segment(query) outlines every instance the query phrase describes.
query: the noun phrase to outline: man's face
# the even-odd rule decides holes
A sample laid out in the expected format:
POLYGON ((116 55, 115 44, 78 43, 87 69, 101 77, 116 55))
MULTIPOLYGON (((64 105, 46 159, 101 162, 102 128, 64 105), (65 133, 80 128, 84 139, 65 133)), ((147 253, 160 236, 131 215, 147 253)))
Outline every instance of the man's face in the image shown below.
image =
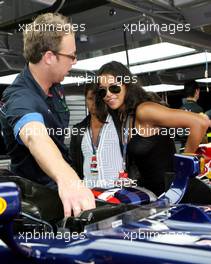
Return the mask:
POLYGON ((195 93, 195 97, 197 101, 199 98, 200 93, 200 89, 197 88, 195 93))
POLYGON ((90 91, 92 90, 88 91, 86 98, 86 103, 88 110, 90 114, 95 114, 96 109, 95 108, 95 96, 94 96, 92 91, 90 91))
POLYGON ((55 78, 55 80, 53 81, 58 83, 64 80, 64 78, 72 68, 72 65, 76 64, 77 60, 76 58, 74 59, 75 54, 76 56, 76 51, 75 40, 74 35, 69 34, 65 34, 62 39, 59 51, 55 56, 56 59, 54 65, 52 65, 53 74, 53 78, 55 78), (71 55, 69 58, 68 55, 71 55), (72 55, 72 59, 71 57, 72 55))

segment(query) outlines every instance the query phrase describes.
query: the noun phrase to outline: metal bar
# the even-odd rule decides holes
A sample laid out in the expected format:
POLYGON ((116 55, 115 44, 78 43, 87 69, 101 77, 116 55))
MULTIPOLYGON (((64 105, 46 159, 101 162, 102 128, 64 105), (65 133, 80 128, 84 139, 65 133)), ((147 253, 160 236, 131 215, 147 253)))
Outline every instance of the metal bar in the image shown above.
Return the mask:
MULTIPOLYGON (((162 19, 164 19, 170 22, 176 23, 177 25, 178 21, 172 18, 168 17, 158 14, 152 12, 143 8, 139 7, 136 5, 126 2, 123 0, 107 0, 111 3, 118 5, 122 7, 124 7, 130 10, 146 14, 150 16, 156 17, 162 19)), ((182 21, 181 23, 183 23, 182 21)))

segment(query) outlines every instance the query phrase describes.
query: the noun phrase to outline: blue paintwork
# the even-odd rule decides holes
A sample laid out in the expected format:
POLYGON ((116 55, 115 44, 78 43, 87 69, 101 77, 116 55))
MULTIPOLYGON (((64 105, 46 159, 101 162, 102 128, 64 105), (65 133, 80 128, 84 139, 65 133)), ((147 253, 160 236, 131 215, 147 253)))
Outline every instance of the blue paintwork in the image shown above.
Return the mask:
POLYGON ((8 221, 17 215, 20 211, 21 206, 20 201, 20 197, 19 191, 15 183, 1 183, 0 186, 0 197, 6 201, 7 207, 5 211, 1 214, 0 215, 0 222, 6 222, 8 221))
POLYGON ((176 204, 180 202, 185 193, 189 179, 198 175, 199 175, 200 169, 199 161, 197 157, 180 155, 181 154, 175 154, 174 164, 175 166, 176 178, 171 185, 169 190, 165 193, 160 196, 159 198, 161 199, 168 198, 169 202, 172 204, 176 204))
POLYGON ((9 205, 7 209, 0 217, 0 236, 8 245, 11 249, 0 243, 0 258, 1 263, 14 263, 18 264, 39 263, 146 263, 210 263, 211 253, 211 210, 207 207, 202 207, 191 205, 176 205, 171 202, 180 200, 186 188, 188 178, 197 175, 199 168, 198 160, 194 157, 176 156, 177 178, 169 190, 155 202, 152 204, 140 207, 101 222, 86 226, 84 231, 80 234, 70 234, 70 232, 62 233, 58 230, 57 236, 52 234, 50 239, 45 239, 46 232, 33 233, 33 239, 26 233, 20 233, 13 239, 12 220, 20 210, 20 201, 18 188, 14 184, 8 183, 0 186, 0 197, 4 197, 7 201, 9 205), (15 251, 20 253, 18 257, 14 255, 15 251))

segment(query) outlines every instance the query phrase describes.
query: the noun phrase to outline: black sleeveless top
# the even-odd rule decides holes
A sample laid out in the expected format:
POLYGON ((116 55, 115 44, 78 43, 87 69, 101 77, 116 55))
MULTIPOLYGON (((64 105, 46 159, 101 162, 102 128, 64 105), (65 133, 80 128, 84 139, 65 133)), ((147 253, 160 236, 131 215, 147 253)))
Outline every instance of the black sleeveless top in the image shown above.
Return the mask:
POLYGON ((128 167, 134 163, 138 169, 139 173, 138 181, 138 185, 146 188, 158 195, 162 194, 165 190, 165 186, 166 176, 173 174, 174 169, 173 166, 173 158, 176 151, 173 139, 171 139, 169 135, 162 135, 158 134, 148 137, 144 137, 137 134, 131 138, 127 146, 128 167))

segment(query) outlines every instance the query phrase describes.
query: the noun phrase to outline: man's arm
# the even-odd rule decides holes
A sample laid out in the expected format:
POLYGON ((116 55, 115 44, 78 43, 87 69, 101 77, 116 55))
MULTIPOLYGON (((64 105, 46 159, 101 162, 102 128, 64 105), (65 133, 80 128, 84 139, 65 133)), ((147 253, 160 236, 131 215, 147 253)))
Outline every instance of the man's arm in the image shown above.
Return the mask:
POLYGON ((72 209, 76 217, 81 211, 91 209, 95 207, 94 197, 91 191, 83 185, 79 178, 75 172, 63 158, 59 150, 53 141, 49 136, 47 132, 46 127, 40 122, 33 121, 28 123, 22 127, 19 133, 20 138, 24 144, 30 151, 33 156, 42 170, 57 183, 59 195, 62 201, 64 209, 64 216, 70 216, 72 209))

